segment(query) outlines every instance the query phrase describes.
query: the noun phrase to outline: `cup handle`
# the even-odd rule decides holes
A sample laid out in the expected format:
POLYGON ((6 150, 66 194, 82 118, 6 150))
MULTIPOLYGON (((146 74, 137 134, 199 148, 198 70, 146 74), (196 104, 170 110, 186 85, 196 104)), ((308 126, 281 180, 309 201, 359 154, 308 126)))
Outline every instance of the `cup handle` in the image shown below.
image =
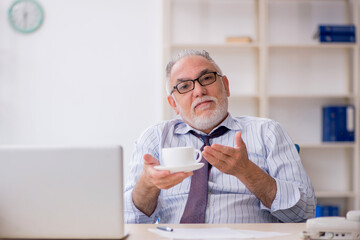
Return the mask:
POLYGON ((196 149, 195 148, 195 152, 198 153, 198 158, 194 161, 197 163, 199 163, 200 162, 202 158, 202 154, 200 150, 196 149))

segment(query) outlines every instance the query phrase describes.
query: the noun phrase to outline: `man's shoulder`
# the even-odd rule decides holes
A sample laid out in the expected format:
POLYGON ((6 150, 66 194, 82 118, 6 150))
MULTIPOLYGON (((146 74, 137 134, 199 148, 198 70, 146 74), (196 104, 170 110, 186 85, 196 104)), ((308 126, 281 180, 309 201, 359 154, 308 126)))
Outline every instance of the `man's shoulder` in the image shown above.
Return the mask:
POLYGON ((250 132, 253 134, 256 132, 260 134, 265 134, 265 135, 277 133, 282 132, 282 134, 285 130, 278 122, 272 119, 260 117, 246 116, 241 116, 239 117, 235 117, 234 120, 239 122, 239 125, 241 125, 244 132, 250 132))
POLYGON ((170 120, 167 120, 158 122, 150 126, 144 130, 142 135, 147 135, 153 133, 151 134, 157 133, 157 134, 170 131, 170 130, 175 128, 178 124, 182 124, 184 122, 180 119, 174 119, 170 120))
POLYGON ((264 125, 272 123, 276 123, 274 120, 267 118, 251 116, 236 116, 238 117, 233 117, 234 121, 238 122, 240 124, 244 127, 247 127, 253 125, 264 125))
POLYGON ((172 128, 179 124, 183 123, 184 122, 180 119, 173 119, 171 120, 166 120, 158 122, 149 127, 148 129, 161 129, 172 128))

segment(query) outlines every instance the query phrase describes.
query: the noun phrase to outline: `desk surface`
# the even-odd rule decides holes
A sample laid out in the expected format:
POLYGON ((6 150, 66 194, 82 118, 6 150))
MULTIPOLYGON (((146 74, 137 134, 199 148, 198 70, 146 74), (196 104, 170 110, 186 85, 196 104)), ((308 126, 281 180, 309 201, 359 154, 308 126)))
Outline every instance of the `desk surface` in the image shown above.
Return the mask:
MULTIPOLYGON (((165 225, 175 229, 178 228, 197 228, 226 227, 234 229, 243 230, 265 231, 268 232, 278 232, 291 233, 291 235, 281 236, 283 237, 268 238, 279 240, 277 239, 297 240, 301 239, 300 234, 305 228, 305 223, 273 223, 269 224, 173 224, 165 225)), ((154 228, 159 225, 151 224, 126 224, 125 228, 129 235, 125 240, 141 240, 145 239, 148 240, 152 240, 169 239, 167 238, 163 238, 154 233, 147 230, 150 228, 154 228)))

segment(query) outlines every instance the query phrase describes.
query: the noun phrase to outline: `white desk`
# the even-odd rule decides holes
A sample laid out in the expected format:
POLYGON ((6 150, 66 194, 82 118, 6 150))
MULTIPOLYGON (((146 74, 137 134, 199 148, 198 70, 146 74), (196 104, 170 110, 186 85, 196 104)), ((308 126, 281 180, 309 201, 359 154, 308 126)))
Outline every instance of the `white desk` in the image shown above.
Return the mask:
MULTIPOLYGON (((199 228, 226 227, 234 229, 243 230, 265 231, 268 232, 279 232, 290 233, 292 234, 280 237, 268 238, 270 239, 279 240, 277 239, 297 240, 301 239, 300 234, 305 228, 305 223, 272 223, 270 224, 173 224, 165 225, 175 229, 178 228, 199 228)), ((150 228, 155 228, 159 225, 151 224, 125 224, 125 229, 129 232, 129 236, 125 240, 153 240, 168 239, 159 236, 147 230, 150 228)))

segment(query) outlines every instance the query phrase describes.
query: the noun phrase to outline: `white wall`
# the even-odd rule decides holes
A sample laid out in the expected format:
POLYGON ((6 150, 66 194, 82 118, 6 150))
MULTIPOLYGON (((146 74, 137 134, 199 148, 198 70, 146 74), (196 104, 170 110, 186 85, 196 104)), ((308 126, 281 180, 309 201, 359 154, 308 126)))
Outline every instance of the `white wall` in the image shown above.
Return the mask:
POLYGON ((13 0, 1 0, 0 5, 0 144, 38 144, 42 145, 73 144, 120 144, 124 146, 126 163, 129 161, 135 140, 145 128, 161 119, 162 106, 161 85, 163 71, 161 55, 161 0, 133 0, 129 1, 109 0, 38 0, 45 12, 44 23, 38 31, 27 35, 16 32, 11 28, 7 18, 7 12, 13 0))

